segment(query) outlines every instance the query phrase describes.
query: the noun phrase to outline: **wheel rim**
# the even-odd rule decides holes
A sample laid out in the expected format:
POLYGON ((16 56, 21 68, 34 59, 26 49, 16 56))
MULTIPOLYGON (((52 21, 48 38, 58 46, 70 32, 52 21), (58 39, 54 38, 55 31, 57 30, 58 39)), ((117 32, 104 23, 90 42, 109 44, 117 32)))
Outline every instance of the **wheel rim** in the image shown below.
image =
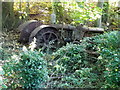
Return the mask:
POLYGON ((37 46, 43 49, 42 50, 42 51, 48 53, 52 52, 56 50, 59 42, 58 36, 52 31, 49 31, 45 32, 41 35, 37 37, 37 46))

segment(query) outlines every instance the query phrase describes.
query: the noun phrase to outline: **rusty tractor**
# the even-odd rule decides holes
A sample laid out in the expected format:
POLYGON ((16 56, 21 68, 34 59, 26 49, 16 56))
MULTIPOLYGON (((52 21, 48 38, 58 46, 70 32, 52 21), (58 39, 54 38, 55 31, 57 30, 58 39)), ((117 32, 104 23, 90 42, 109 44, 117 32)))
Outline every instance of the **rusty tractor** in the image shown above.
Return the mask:
POLYGON ((36 39, 36 47, 34 48, 42 48, 43 51, 47 50, 51 50, 53 51, 57 49, 59 47, 60 47, 68 42, 79 43, 79 42, 82 38, 87 36, 91 36, 91 33, 103 33, 104 31, 104 29, 100 28, 90 27, 86 27, 82 25, 81 24, 77 26, 73 26, 68 24, 62 25, 64 24, 58 24, 44 25, 39 21, 35 20, 32 20, 28 21, 20 25, 18 28, 19 29, 21 33, 20 34, 20 38, 19 40, 20 42, 30 44, 34 39, 35 37, 36 39))

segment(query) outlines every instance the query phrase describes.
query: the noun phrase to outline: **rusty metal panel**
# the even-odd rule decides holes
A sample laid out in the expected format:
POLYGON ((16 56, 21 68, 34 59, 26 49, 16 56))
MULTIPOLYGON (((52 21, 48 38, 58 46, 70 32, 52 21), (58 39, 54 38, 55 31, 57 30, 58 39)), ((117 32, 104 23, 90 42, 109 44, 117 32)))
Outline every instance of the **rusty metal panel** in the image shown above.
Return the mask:
POLYGON ((45 28, 55 28, 53 29, 57 30, 54 26, 48 25, 41 25, 39 26, 32 31, 29 38, 29 42, 31 42, 33 38, 33 36, 34 38, 36 34, 41 30, 45 28))
POLYGON ((21 33, 20 32, 20 37, 19 41, 23 43, 27 43, 29 41, 29 37, 31 33, 34 29, 42 24, 43 23, 41 23, 38 21, 34 20, 30 20, 30 21, 24 23, 19 26, 18 29, 19 29, 21 33))
POLYGON ((20 25, 19 24, 18 30, 22 31, 24 28, 32 22, 32 23, 35 22, 39 22, 36 20, 29 20, 31 21, 27 21, 20 25))

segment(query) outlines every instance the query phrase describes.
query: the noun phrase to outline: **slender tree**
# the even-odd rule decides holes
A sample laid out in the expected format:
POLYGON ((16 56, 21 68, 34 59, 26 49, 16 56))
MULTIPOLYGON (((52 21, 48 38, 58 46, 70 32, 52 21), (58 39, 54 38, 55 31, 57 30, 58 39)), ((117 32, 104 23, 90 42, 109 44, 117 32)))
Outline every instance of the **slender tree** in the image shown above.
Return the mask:
POLYGON ((30 15, 29 8, 29 0, 28 1, 26 4, 26 11, 27 15, 25 19, 28 20, 29 20, 29 13, 30 15))
POLYGON ((108 21, 108 16, 109 4, 109 0, 106 0, 103 4, 103 12, 102 21, 103 23, 107 23, 108 21))
MULTIPOLYGON (((98 2, 97 6, 103 9, 104 0, 98 0, 98 2)), ((98 27, 102 27, 102 15, 101 18, 97 20, 96 26, 98 27)))
POLYGON ((3 2, 2 5, 2 28, 12 29, 14 25, 14 21, 15 17, 14 16, 14 12, 13 8, 14 2, 3 2))

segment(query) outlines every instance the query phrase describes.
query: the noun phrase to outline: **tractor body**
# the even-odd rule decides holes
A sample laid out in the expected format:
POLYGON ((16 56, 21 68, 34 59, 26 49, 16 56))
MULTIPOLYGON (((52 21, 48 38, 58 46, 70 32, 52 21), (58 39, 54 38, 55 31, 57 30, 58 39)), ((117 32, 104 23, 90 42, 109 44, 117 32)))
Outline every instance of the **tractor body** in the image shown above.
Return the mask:
POLYGON ((33 20, 29 20, 31 21, 28 21, 20 25, 18 28, 19 29, 21 33, 20 32, 20 37, 19 41, 23 42, 24 43, 29 43, 29 44, 34 40, 32 39, 36 38, 36 48, 42 48, 43 50, 50 49, 54 50, 58 47, 59 47, 64 44, 68 42, 76 42, 76 41, 78 42, 84 37, 93 35, 91 34, 94 33, 103 33, 104 31, 104 29, 100 28, 94 28, 96 27, 90 28, 92 27, 86 27, 82 25, 74 26, 68 24, 62 25, 63 24, 58 24, 44 25, 39 22, 40 21, 33 20))

